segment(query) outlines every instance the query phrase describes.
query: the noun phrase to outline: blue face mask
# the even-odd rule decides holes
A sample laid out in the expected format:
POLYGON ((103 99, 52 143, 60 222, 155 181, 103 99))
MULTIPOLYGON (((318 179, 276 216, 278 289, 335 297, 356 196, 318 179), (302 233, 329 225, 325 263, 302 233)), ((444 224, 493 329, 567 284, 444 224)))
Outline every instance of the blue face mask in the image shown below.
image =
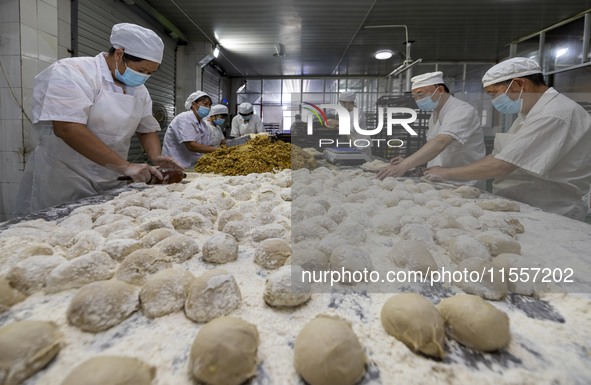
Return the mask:
POLYGON ((243 120, 246 122, 247 122, 251 119, 252 115, 248 115, 246 116, 242 116, 243 120))
POLYGON ((129 67, 128 66, 122 75, 118 70, 118 65, 116 61, 116 68, 115 75, 116 79, 128 86, 133 87, 137 87, 144 84, 148 80, 151 75, 141 73, 134 70, 129 67))
POLYGON ((201 118, 207 117, 206 116, 209 114, 210 110, 211 109, 203 106, 199 106, 199 107, 196 111, 197 115, 201 118))
POLYGON ((421 99, 415 101, 420 110, 429 111, 435 110, 438 104, 438 101, 434 101, 432 100, 432 96, 434 95, 437 90, 437 88, 431 95, 421 99))
POLYGON ((225 119, 215 119, 214 122, 214 124, 218 126, 222 126, 225 122, 225 119))
POLYGON ((521 99, 521 95, 524 89, 522 89, 519 96, 517 100, 512 100, 507 94, 508 91, 513 81, 513 79, 504 93, 494 98, 491 102, 498 111, 503 114, 516 114, 520 112, 522 108, 523 100, 521 99))

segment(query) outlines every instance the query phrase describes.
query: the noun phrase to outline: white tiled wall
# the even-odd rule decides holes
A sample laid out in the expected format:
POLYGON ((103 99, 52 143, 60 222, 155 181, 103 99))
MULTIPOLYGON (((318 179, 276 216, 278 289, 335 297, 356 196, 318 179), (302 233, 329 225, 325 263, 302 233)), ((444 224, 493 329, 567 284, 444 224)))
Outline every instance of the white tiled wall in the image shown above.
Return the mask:
POLYGON ((9 219, 13 209, 20 181, 24 168, 26 157, 37 144, 31 122, 33 79, 41 71, 60 58, 70 57, 70 39, 71 11, 70 0, 1 0, 0 5, 0 177, 0 221, 9 219))

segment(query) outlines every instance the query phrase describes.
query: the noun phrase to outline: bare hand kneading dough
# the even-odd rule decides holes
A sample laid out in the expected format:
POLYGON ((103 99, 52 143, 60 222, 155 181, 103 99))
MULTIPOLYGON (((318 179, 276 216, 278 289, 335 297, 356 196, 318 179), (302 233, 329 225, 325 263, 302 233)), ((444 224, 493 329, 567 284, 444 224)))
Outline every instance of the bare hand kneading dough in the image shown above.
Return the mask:
POLYGON ((381 315, 381 321, 383 326, 387 333, 393 336, 402 342, 410 349, 415 352, 420 352, 426 355, 441 358, 444 356, 445 337, 444 320, 435 306, 427 298, 415 293, 404 293, 393 296, 387 300, 382 308, 381 315))
POLYGON ((208 385, 240 385, 250 378, 256 375, 257 361, 257 354, 259 339, 257 328, 253 325, 241 319, 232 317, 220 317, 208 323, 201 328, 192 345, 190 356, 190 371, 194 378, 208 385))
POLYGON ((61 385, 151 385, 156 373, 156 369, 135 358, 120 356, 99 356, 90 359, 79 365, 73 369, 61 385))
POLYGON ((510 343, 510 337, 509 318, 506 314, 478 296, 465 294, 461 294, 453 297, 443 299, 437 307, 445 320, 450 336, 467 347, 481 351, 492 351, 504 348, 510 343))
POLYGON ((294 362, 296 370, 306 382, 312 385, 354 385, 363 377, 367 360, 363 348, 348 322, 342 319, 322 315, 315 318, 305 325, 296 338, 294 350, 294 362))
POLYGON ((26 320, 13 323, 0 328, 0 384, 5 385, 16 385, 28 378, 47 365, 59 352, 62 335, 59 331, 58 326, 51 322, 26 320))

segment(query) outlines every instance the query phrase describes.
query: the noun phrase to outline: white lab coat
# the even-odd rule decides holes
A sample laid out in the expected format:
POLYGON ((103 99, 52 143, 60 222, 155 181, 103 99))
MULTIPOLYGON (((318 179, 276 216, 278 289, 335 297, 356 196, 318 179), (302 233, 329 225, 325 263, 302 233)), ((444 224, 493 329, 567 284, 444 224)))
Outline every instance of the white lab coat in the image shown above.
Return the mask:
POLYGON ((584 220, 587 210, 586 205, 582 198, 588 192, 591 185, 591 117, 581 106, 550 87, 536 103, 526 116, 520 113, 508 132, 496 135, 493 156, 520 167, 504 178, 497 178, 493 185, 493 193, 575 219, 584 220))
POLYGON ((207 126, 209 130, 210 140, 210 145, 214 147, 218 147, 221 145, 221 141, 225 139, 224 134, 221 128, 214 124, 210 119, 211 118, 207 118, 205 119, 204 119, 207 126))
POLYGON ((238 137, 243 136, 247 134, 254 133, 254 134, 266 132, 263 125, 260 117, 253 114, 248 122, 244 121, 241 115, 238 115, 233 118, 232 121, 231 137, 238 137))
POLYGON ((101 140, 126 160, 131 138, 135 132, 147 133, 159 131, 160 127, 152 115, 152 101, 145 86, 127 87, 126 94, 115 84, 105 59, 105 53, 101 53, 94 57, 69 58, 58 61, 40 73, 35 79, 33 94, 33 122, 40 135, 39 144, 28 159, 18 195, 15 215, 22 215, 63 203, 101 193, 109 189, 122 186, 123 182, 115 180, 119 174, 95 163, 81 155, 54 134, 51 121, 64 121, 84 124, 101 140))
POLYGON ((205 145, 210 145, 210 131, 206 124, 204 119, 198 120, 193 111, 189 110, 178 114, 171 122, 166 132, 163 143, 162 155, 171 157, 176 160, 178 164, 185 168, 194 167, 196 163, 203 154, 198 152, 191 151, 186 147, 185 142, 196 142, 205 145))
MULTIPOLYGON (((455 140, 450 144, 436 157, 427 164, 427 167, 431 167, 440 166, 449 168, 463 166, 474 162, 484 157, 486 153, 485 149, 483 132, 481 128, 479 115, 475 109, 468 103, 460 100, 450 95, 446 102, 438 113, 434 112, 431 116, 428 123, 429 128, 426 135, 427 141, 431 140, 436 136, 441 134, 450 136, 455 140)), ((483 189, 485 188, 485 181, 468 181, 463 183, 483 189)))

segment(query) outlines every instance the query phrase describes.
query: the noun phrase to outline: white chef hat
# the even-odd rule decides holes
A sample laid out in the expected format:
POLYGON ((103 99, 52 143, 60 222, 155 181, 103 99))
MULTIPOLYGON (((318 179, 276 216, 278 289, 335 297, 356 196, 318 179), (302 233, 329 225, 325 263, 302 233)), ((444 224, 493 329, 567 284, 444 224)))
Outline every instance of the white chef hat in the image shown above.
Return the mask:
POLYGON ((245 103, 241 103, 238 108, 238 112, 241 114, 249 114, 253 112, 253 105, 247 102, 243 102, 245 103))
POLYGON ((209 116, 220 115, 227 115, 228 113, 228 107, 222 104, 217 104, 213 106, 212 106, 210 110, 209 116))
POLYGON ((161 63, 163 55, 164 44, 160 37, 153 31, 137 25, 128 23, 122 23, 113 25, 110 37, 110 42, 113 48, 122 48, 127 54, 151 61, 161 63))
POLYGON ((443 74, 440 70, 435 72, 432 72, 419 75, 411 78, 412 85, 411 89, 414 90, 423 87, 431 85, 441 84, 445 84, 443 80, 443 74))
POLYGON ((355 101, 356 93, 352 91, 344 91, 346 92, 341 92, 339 95, 339 101, 348 102, 353 102, 355 101))
POLYGON ((191 108, 192 103, 198 99, 204 96, 207 96, 211 101, 211 97, 206 93, 202 91, 198 90, 190 94, 188 98, 186 99, 185 106, 186 110, 190 110, 191 108))
POLYGON ((489 69, 482 78, 483 87, 487 87, 494 84, 519 77, 522 77, 542 72, 540 65, 533 59, 522 57, 515 57, 497 64, 489 69))

